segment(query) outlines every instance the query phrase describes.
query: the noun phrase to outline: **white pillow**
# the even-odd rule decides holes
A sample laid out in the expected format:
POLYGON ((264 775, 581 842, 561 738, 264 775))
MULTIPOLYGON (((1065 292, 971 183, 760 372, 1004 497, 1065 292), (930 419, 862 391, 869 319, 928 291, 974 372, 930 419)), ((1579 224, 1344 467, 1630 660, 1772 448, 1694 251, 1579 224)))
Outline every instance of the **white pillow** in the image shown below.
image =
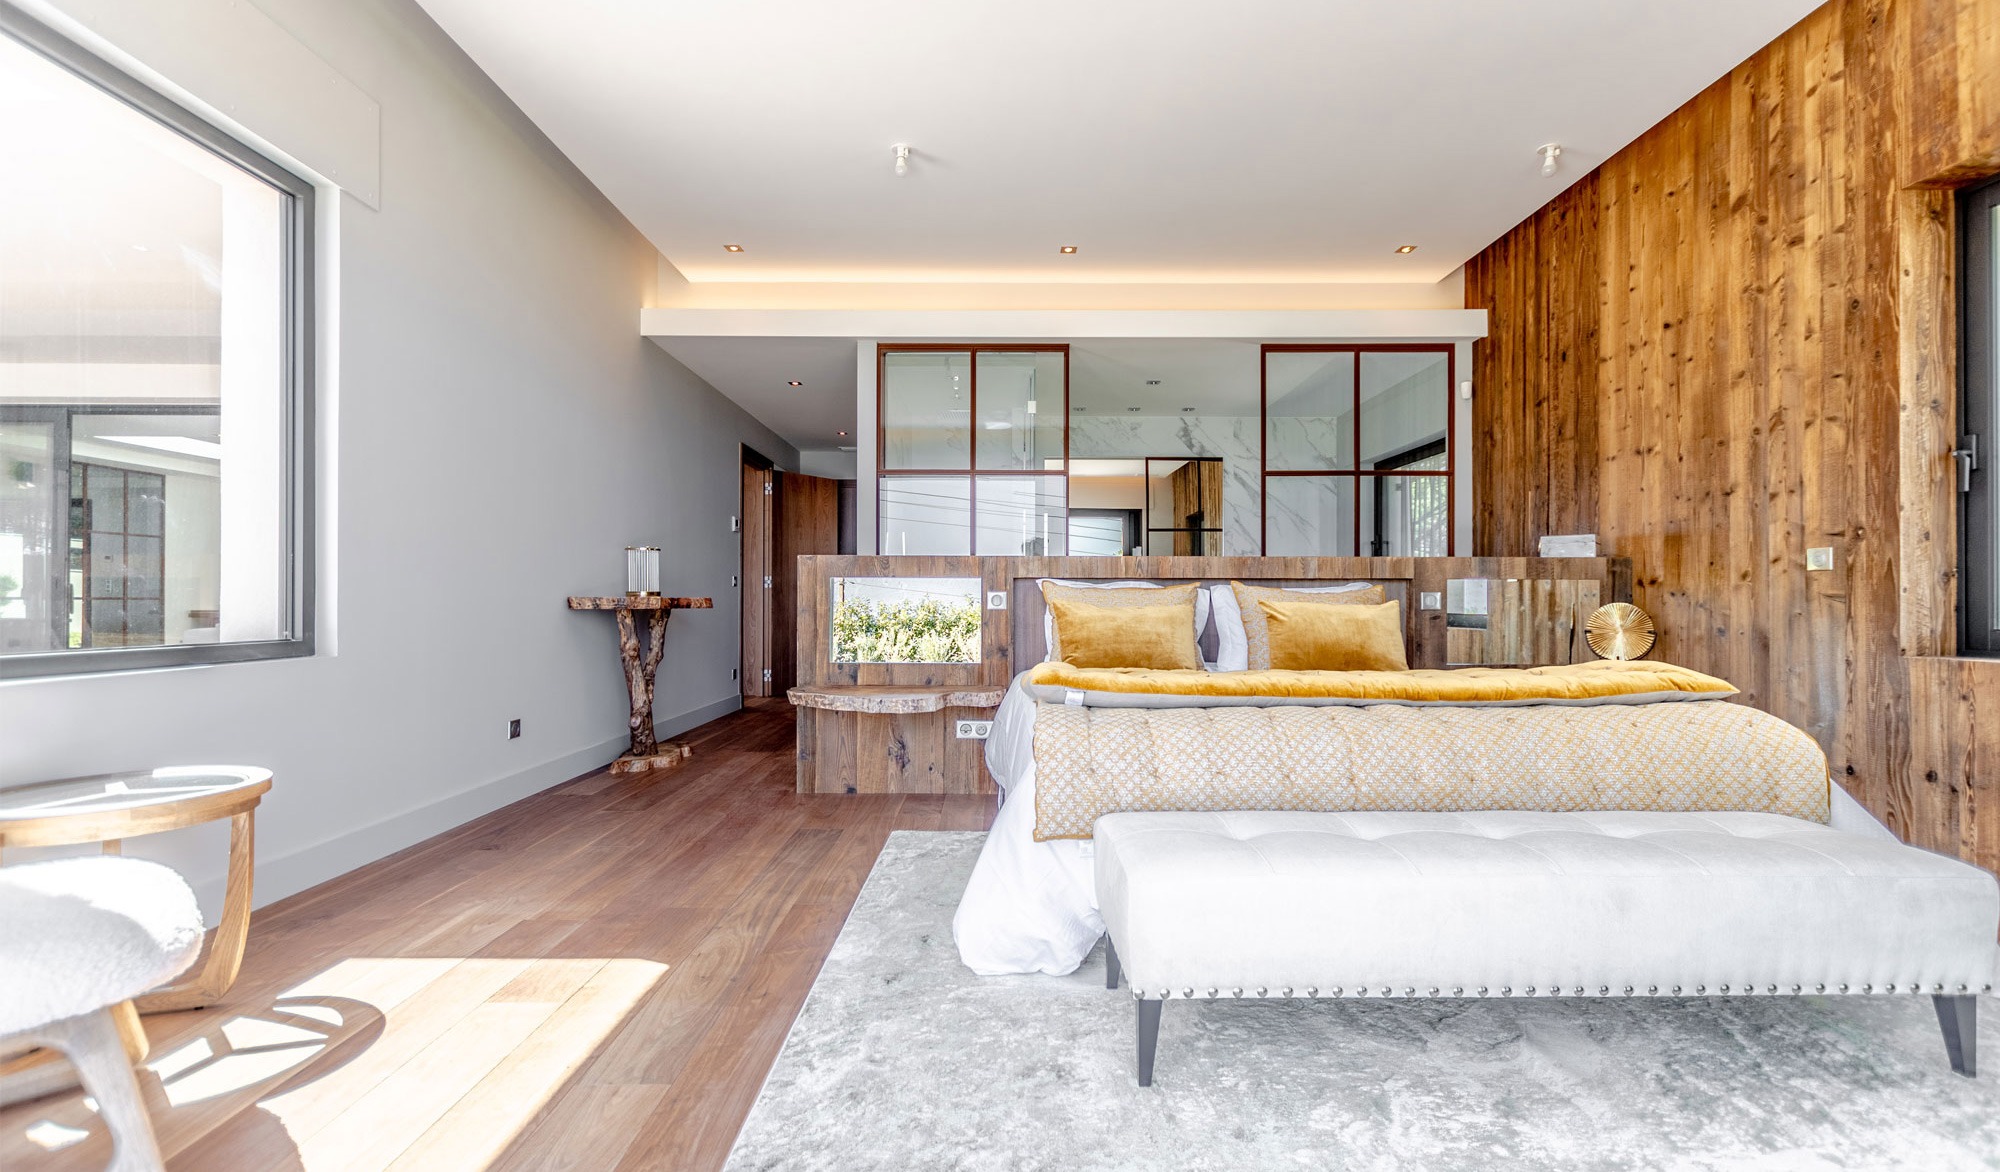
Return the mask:
MULTIPOLYGON (((1038 585, 1047 584, 1086 589, 1098 589, 1165 588, 1165 584, 1149 581, 1123 581, 1101 582, 1068 580, 1049 578, 1037 580, 1038 585)), ((1194 625, 1197 644, 1209 620, 1211 605, 1208 590, 1198 588, 1194 593, 1195 610, 1194 625)), ((1054 645, 1053 618, 1045 606, 1044 623, 1045 663, 1052 658, 1047 649, 1054 645)), ((1204 668, 1215 670, 1213 666, 1204 662, 1204 668)), ((1238 623, 1240 637, 1240 617, 1238 623)))
MULTIPOLYGON (((1247 638, 1237 597, 1229 583, 1208 588, 1207 593, 1213 595, 1211 608, 1217 632, 1217 660, 1209 669, 1219 671, 1248 671, 1247 638)), ((1304 593, 1341 593, 1368 589, 1373 583, 1356 582, 1323 587, 1301 587, 1287 586, 1282 589, 1304 593)))

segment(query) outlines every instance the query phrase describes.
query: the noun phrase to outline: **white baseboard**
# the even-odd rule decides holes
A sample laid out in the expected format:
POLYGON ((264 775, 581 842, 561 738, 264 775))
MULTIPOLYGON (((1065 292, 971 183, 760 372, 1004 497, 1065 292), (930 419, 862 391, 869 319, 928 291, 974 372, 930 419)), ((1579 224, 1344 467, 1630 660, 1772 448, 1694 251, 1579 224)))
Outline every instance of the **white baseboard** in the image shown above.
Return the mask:
MULTIPOLYGON (((299 892, 386 857, 519 800, 605 766, 627 748, 626 737, 620 736, 570 753, 341 834, 278 857, 258 859, 255 869, 255 905, 260 907, 299 892)), ((657 723, 658 736, 671 737, 742 708, 741 696, 733 696, 657 723)), ((224 876, 219 872, 191 884, 206 914, 213 918, 221 906, 224 876)))

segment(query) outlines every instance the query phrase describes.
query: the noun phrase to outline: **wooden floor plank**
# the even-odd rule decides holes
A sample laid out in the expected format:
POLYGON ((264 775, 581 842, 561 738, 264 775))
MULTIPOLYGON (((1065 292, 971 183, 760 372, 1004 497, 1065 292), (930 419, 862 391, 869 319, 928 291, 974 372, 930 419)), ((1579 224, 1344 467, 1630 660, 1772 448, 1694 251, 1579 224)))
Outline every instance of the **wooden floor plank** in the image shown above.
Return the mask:
MULTIPOLYGON (((690 732, 691 761, 660 776, 577 778, 256 913, 240 981, 220 1007, 146 1019, 157 1060, 170 1056, 220 1088, 200 1099, 174 1103, 175 1080, 150 1089, 168 1167, 177 1170, 427 1167, 712 1169, 719 1166, 886 836, 895 829, 984 829, 994 814, 991 796, 796 794, 790 707, 764 702, 690 732), (236 1065, 200 1058, 242 1039, 283 1039, 287 1024, 324 1029, 324 1044, 226 1053, 236 1065)), ((109 1149, 77 1094, 0 1110, 0 1166, 11 1172, 55 1172, 100 1167, 109 1149), (51 1152, 24 1138, 29 1125, 47 1118, 88 1137, 51 1152)))

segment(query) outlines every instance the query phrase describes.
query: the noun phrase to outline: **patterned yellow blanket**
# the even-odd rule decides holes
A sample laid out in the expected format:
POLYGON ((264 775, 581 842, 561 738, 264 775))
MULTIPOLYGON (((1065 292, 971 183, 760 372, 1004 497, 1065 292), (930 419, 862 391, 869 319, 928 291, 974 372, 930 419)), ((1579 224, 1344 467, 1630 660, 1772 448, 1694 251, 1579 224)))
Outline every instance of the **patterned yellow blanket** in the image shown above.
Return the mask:
POLYGON ((1535 810, 1763 811, 1823 822, 1829 819, 1829 781, 1824 753, 1806 733, 1766 713, 1737 704, 1713 702, 1575 707, 1350 706, 1088 707, 1039 702, 1034 730, 1036 839, 1089 838, 1097 817, 1109 812, 1177 810, 1422 811, 1535 810))

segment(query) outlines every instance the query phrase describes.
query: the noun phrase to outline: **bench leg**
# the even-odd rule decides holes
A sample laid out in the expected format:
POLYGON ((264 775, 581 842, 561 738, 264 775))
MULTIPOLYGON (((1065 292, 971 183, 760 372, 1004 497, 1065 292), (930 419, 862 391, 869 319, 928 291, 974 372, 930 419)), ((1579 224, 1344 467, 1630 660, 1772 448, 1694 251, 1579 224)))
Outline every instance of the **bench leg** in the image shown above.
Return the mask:
POLYGON ((1973 995, 1939 995, 1932 998, 1945 1042, 1951 1066, 1955 1072, 1968 1077, 1976 1077, 1976 1022, 1977 998, 1973 995))
POLYGON ((1105 938, 1106 988, 1113 990, 1118 989, 1121 979, 1121 966, 1116 952, 1115 944, 1107 934, 1105 938))
POLYGON ((1152 1086, 1154 1062, 1157 1045, 1163 1001, 1158 999, 1140 999, 1135 1002, 1137 1009, 1137 1080, 1140 1087, 1152 1086))

